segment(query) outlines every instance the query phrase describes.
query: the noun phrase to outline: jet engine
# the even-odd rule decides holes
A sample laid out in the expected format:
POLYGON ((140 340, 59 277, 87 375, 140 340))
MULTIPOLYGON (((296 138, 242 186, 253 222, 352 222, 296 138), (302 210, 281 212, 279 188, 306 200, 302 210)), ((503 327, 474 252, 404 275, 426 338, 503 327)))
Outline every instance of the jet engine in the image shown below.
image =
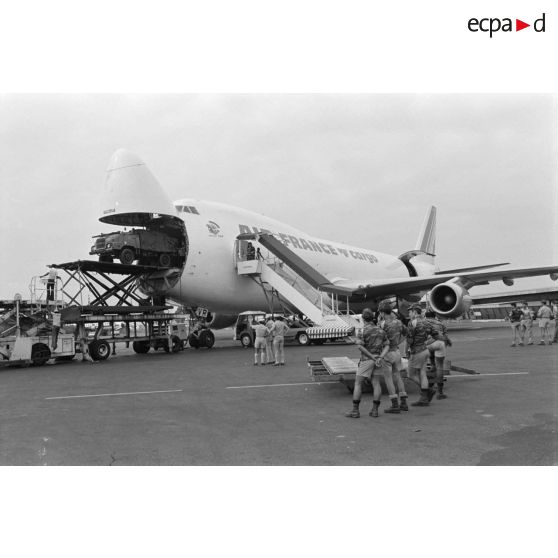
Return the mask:
POLYGON ((238 316, 237 314, 223 314, 209 313, 206 320, 206 324, 213 329, 220 329, 229 327, 235 324, 238 316))
POLYGON ((454 318, 460 316, 470 308, 472 301, 471 297, 466 289, 458 283, 454 282, 446 282, 435 286, 429 293, 429 301, 430 305, 435 312, 440 315, 449 318, 454 318))

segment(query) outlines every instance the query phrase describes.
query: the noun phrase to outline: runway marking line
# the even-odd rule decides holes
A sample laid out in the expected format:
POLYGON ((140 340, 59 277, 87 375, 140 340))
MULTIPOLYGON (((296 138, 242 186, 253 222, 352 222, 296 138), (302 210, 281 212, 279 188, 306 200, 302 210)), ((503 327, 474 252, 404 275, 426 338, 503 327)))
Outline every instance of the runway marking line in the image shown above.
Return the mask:
POLYGON ((77 398, 106 397, 109 396, 122 396, 133 395, 146 394, 167 393, 182 392, 182 389, 178 389, 176 390, 160 390, 156 391, 134 392, 108 393, 100 394, 73 395, 67 396, 46 397, 45 399, 48 400, 66 399, 77 398))
POLYGON ((491 373, 469 374, 450 374, 447 378, 466 377, 476 377, 495 376, 518 375, 526 375, 531 374, 528 372, 505 372, 501 373, 491 373))
MULTIPOLYGON (((230 386, 228 386, 224 389, 248 389, 257 388, 278 387, 282 387, 306 385, 336 384, 336 382, 301 382, 299 383, 266 384, 260 385, 230 386)), ((477 378, 487 376, 523 375, 531 374, 528 372, 505 372, 503 373, 495 373, 477 374, 473 375, 469 374, 452 374, 448 376, 448 378, 467 377, 475 377, 477 378)))
MULTIPOLYGON (((273 384, 258 385, 238 386, 228 386, 224 389, 242 389, 253 388, 276 387, 294 386, 305 385, 321 385, 321 382, 307 382, 303 383, 295 383, 273 384)), ((334 382, 323 382, 326 383, 336 383, 334 382)))
POLYGON ((460 338, 459 341, 463 341, 467 342, 472 341, 483 341, 499 339, 499 337, 463 337, 465 338, 460 338))

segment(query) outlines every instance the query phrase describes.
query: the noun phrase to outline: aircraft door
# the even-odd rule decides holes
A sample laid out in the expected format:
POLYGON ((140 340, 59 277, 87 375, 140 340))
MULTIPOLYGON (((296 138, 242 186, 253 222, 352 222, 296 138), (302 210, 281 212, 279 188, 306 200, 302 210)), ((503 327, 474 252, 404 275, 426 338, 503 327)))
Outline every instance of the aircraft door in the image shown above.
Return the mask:
POLYGON ((239 240, 235 240, 234 257, 234 264, 236 268, 238 262, 246 261, 248 256, 248 241, 244 240, 239 240))

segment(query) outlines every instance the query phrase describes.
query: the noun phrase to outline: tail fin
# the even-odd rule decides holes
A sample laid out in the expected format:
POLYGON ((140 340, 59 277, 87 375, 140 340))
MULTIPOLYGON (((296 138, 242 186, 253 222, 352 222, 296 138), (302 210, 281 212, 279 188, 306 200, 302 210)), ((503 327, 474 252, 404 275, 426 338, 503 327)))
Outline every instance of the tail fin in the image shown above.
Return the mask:
POLYGON ((408 251, 398 257, 404 263, 408 270, 410 276, 424 276, 434 274, 438 268, 436 264, 435 255, 436 219, 436 207, 431 205, 426 215, 414 250, 408 251))
POLYGON ((425 253, 431 256, 435 256, 436 230, 436 207, 431 205, 426 215, 417 241, 415 250, 425 253))

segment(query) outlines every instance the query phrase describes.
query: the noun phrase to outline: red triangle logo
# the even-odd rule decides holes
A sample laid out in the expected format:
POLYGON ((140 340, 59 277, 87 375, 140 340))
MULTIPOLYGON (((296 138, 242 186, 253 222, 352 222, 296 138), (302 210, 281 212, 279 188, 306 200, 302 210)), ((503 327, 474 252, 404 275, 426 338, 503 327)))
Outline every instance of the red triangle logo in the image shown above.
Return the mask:
POLYGON ((526 28, 530 26, 530 24, 528 24, 518 19, 516 19, 516 31, 519 31, 526 28))

